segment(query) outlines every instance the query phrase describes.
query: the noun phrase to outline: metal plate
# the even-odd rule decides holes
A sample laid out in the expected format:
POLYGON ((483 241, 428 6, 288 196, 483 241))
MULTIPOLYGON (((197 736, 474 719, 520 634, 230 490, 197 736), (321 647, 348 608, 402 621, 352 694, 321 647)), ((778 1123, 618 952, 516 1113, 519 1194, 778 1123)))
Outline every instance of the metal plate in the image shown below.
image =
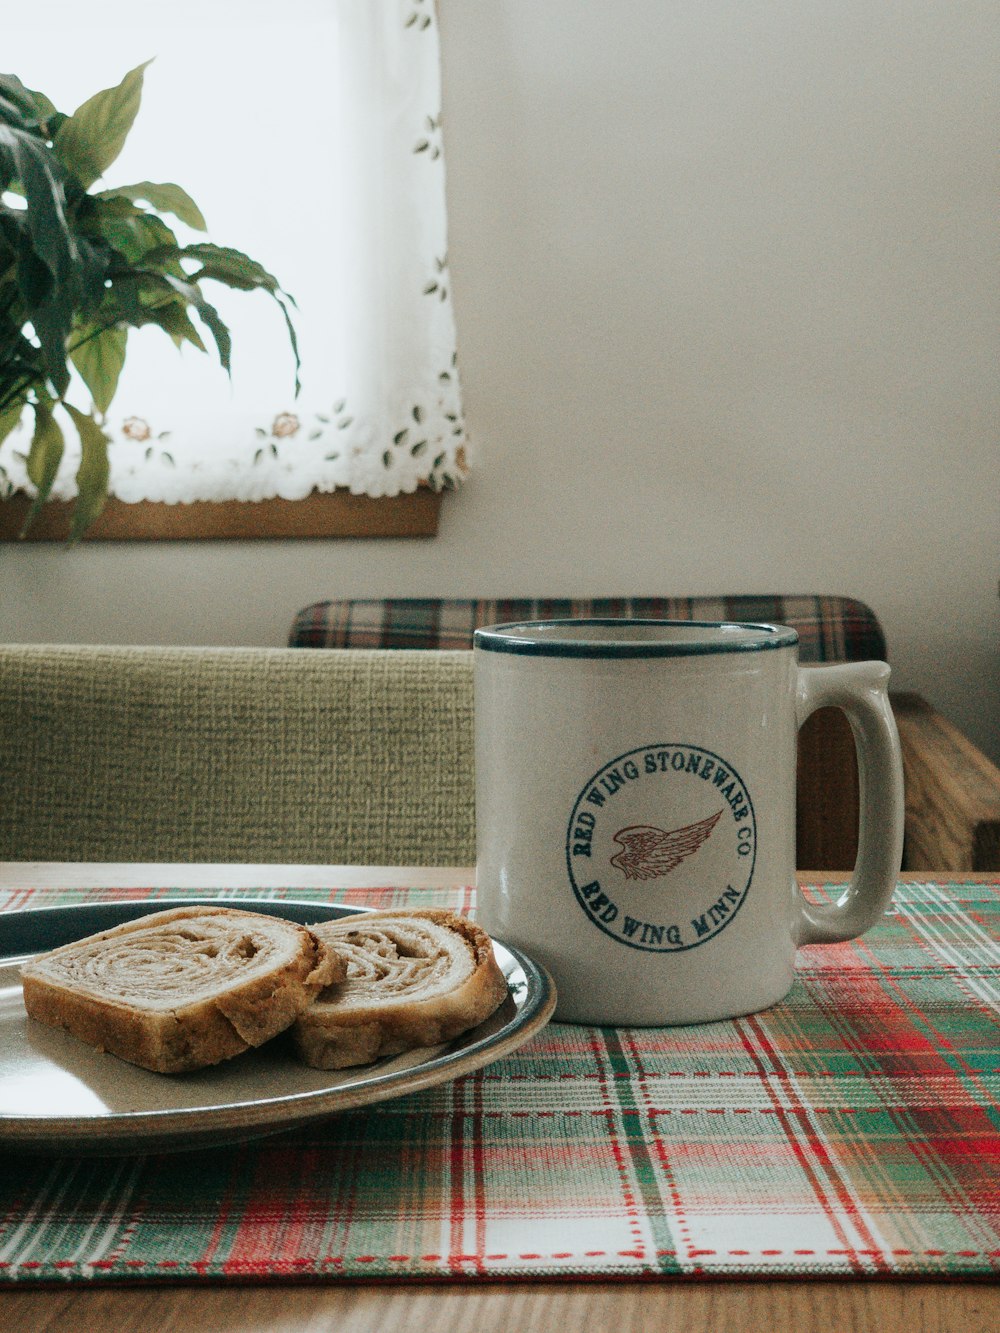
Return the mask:
POLYGON ((237 906, 307 924, 361 914, 365 909, 297 902, 242 901, 226 896, 49 908, 0 914, 0 1148, 31 1153, 117 1154, 201 1147, 259 1137, 446 1082, 477 1069, 517 1049, 546 1024, 555 1006, 555 990, 549 974, 518 950, 495 943, 495 955, 508 981, 509 997, 483 1024, 444 1045, 412 1051, 351 1070, 319 1071, 302 1064, 282 1038, 216 1066, 193 1073, 169 1076, 150 1072, 93 1049, 65 1033, 27 1018, 18 969, 33 955, 153 912, 192 903, 237 906))

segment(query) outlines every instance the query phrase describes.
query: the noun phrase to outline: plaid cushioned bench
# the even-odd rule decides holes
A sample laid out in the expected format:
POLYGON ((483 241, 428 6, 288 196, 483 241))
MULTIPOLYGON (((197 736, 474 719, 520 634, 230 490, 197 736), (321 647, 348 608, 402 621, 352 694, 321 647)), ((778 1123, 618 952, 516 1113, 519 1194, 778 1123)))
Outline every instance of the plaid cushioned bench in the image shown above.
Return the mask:
POLYGON ((873 611, 861 601, 839 596, 803 595, 740 595, 690 598, 610 597, 583 599, 407 599, 319 601, 304 608, 294 619, 289 638, 290 647, 327 648, 471 648, 474 629, 491 624, 588 616, 717 621, 766 622, 790 625, 799 632, 801 662, 825 662, 885 659, 886 647, 883 631, 873 611))
MULTIPOLYGON (((580 599, 562 598, 325 600, 308 605, 295 617, 289 637, 289 647, 349 649, 471 649, 474 629, 484 625, 532 620, 587 616, 780 623, 794 627, 800 636, 800 662, 809 663, 886 659, 885 635, 873 611, 861 601, 843 596, 805 595, 747 595, 685 598, 611 597, 580 599)), ((823 709, 813 714, 801 729, 799 741, 797 832, 797 864, 802 868, 847 869, 853 866, 857 845, 858 781, 853 740, 845 717, 837 710, 823 709)))

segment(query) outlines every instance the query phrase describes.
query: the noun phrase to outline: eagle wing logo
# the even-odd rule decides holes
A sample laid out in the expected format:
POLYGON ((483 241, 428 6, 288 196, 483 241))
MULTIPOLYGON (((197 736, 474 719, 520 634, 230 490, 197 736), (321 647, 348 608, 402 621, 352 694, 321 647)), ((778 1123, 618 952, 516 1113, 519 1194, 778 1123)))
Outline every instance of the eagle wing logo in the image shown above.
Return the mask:
POLYGON ((614 840, 623 849, 610 858, 610 863, 623 872, 626 878, 643 881, 663 877, 696 852, 708 838, 723 812, 721 808, 717 813, 698 822, 670 831, 651 826, 629 826, 614 833, 614 840))

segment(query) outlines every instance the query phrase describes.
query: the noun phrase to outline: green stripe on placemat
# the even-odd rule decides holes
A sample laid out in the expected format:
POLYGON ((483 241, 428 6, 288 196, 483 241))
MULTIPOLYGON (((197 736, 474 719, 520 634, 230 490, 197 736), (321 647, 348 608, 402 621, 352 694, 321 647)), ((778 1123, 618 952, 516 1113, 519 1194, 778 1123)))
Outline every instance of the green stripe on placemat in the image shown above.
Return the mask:
POLYGON ((648 1134, 648 1120, 636 1099, 635 1070, 630 1067, 622 1043, 622 1030, 613 1028, 595 1029, 594 1053, 597 1060, 602 1041, 611 1073, 610 1092, 617 1102, 617 1112, 608 1126, 609 1134, 619 1139, 620 1149, 614 1153, 623 1170, 628 1163, 635 1181, 635 1191, 626 1183, 623 1187, 623 1196, 627 1203, 634 1203, 634 1216, 629 1213, 639 1253, 644 1249, 639 1216, 644 1213, 650 1236, 652 1254, 663 1273, 678 1273, 682 1271, 678 1258, 678 1244, 669 1224, 662 1184, 667 1184, 671 1203, 676 1196, 676 1187, 665 1171, 665 1163, 656 1138, 648 1134))
MULTIPOLYGON (((258 1142, 190 1153, 109 1160, 7 1158, 0 1173, 0 1282, 44 1282, 407 1279, 471 1281, 513 1277, 996 1276, 1000 1268, 1000 1029, 997 1022, 997 919, 1000 883, 902 883, 889 916, 858 942, 801 950, 796 983, 786 1000, 765 1013, 691 1028, 605 1029, 554 1024, 509 1057, 461 1080, 258 1142)), ((471 906, 468 890, 330 890, 227 891, 247 900, 281 897, 376 906, 471 906)), ((0 907, 13 908, 130 898, 167 902, 192 890, 8 892, 0 907)))

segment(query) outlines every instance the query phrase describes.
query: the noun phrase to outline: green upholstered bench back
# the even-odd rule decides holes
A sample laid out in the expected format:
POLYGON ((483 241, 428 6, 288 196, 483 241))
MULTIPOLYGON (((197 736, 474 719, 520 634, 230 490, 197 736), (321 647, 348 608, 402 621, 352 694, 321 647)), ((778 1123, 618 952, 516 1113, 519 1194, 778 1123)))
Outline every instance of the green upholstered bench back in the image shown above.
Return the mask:
POLYGON ((357 651, 306 653, 289 649, 137 648, 133 647, 0 646, 0 860, 220 861, 385 864, 472 864, 475 860, 472 654, 448 651, 357 651))

